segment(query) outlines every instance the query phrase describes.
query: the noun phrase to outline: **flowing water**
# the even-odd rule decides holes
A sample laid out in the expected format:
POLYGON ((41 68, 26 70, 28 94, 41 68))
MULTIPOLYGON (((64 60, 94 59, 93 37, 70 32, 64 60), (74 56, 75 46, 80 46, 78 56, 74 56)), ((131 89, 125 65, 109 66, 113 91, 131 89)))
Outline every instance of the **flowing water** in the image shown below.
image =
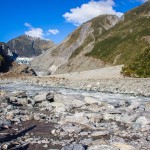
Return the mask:
POLYGON ((122 94, 110 93, 91 91, 78 90, 65 88, 61 87, 42 86, 37 85, 33 85, 21 82, 2 82, 1 80, 0 86, 0 90, 5 90, 9 92, 16 91, 21 91, 21 90, 25 91, 30 95, 32 95, 36 93, 42 92, 46 92, 51 91, 58 92, 64 94, 79 95, 84 96, 88 96, 93 97, 101 101, 106 101, 111 103, 115 103, 116 102, 125 100, 126 101, 135 101, 150 102, 150 97, 136 96, 135 96, 128 94, 122 94))

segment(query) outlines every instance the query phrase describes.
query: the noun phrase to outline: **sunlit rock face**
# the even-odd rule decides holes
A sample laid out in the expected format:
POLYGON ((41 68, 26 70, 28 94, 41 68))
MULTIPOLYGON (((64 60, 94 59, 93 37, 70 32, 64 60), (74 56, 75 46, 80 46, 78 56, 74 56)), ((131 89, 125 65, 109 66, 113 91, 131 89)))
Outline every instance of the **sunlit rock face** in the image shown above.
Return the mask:
POLYGON ((41 54, 47 50, 52 48, 56 46, 55 45, 52 41, 39 38, 33 37, 26 35, 22 35, 7 42, 7 45, 11 48, 13 52, 17 53, 20 57, 30 57, 37 56, 41 54))

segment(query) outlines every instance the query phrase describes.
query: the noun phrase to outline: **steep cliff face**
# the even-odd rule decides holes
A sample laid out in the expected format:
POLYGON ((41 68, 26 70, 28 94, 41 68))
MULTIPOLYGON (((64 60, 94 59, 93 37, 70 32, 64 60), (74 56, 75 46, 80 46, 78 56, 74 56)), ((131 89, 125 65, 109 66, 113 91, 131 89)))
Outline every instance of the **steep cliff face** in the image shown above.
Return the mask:
POLYGON ((101 34, 114 26, 119 20, 120 19, 116 16, 112 15, 103 15, 95 18, 85 23, 68 36, 64 41, 53 50, 50 50, 36 58, 35 58, 31 64, 34 68, 39 69, 43 69, 51 72, 52 73, 62 73, 74 71, 78 71, 90 69, 94 69, 106 66, 108 64, 106 64, 100 60, 90 57, 92 58, 85 57, 84 55, 92 50, 94 45, 93 45, 97 39, 101 34))
POLYGON ((48 49, 55 47, 55 45, 52 41, 48 40, 43 40, 45 39, 31 37, 26 35, 21 35, 23 36, 20 36, 7 42, 7 45, 11 48, 13 52, 17 53, 20 57, 30 57, 37 56, 41 54, 48 49))
POLYGON ((11 66, 11 64, 13 60, 13 54, 10 49, 9 46, 8 47, 5 43, 1 42, 0 43, 0 72, 3 72, 8 71, 11 66))

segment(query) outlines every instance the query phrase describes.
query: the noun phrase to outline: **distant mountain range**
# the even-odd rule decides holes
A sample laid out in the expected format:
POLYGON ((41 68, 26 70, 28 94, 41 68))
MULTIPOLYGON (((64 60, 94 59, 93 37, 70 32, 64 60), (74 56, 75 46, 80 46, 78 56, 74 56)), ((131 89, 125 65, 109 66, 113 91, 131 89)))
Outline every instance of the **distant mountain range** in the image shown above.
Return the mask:
POLYGON ((37 56, 41 54, 47 50, 52 48, 56 46, 52 41, 39 38, 35 38, 30 36, 25 35, 21 35, 23 36, 20 36, 11 40, 6 43, 11 49, 12 51, 16 53, 21 57, 32 57, 37 56))
POLYGON ((112 15, 105 15, 99 16, 87 22, 82 25, 67 37, 62 43, 52 50, 50 50, 34 59, 32 66, 37 69, 42 69, 50 71, 52 73, 63 73, 75 71, 79 71, 99 68, 109 66, 123 64, 125 65, 122 70, 122 72, 124 75, 136 77, 150 77, 150 2, 148 1, 142 5, 124 14, 120 19, 116 16, 112 15))

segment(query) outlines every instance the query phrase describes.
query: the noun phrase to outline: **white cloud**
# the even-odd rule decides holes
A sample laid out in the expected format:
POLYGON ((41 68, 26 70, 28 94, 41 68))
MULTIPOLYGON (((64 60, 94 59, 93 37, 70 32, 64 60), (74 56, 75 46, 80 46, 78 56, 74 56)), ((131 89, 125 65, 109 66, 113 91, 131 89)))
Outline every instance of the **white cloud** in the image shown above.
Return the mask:
POLYGON ((59 30, 57 29, 50 29, 47 31, 51 34, 55 35, 59 33, 59 30))
POLYGON ((43 38, 45 37, 43 37, 44 35, 43 30, 40 28, 31 28, 30 30, 25 32, 25 34, 32 37, 43 38))
POLYGON ((24 26, 28 27, 32 27, 32 25, 31 24, 26 22, 25 24, 24 22, 24 26))
POLYGON ((29 28, 28 31, 25 31, 25 34, 32 37, 40 38, 44 38, 44 34, 45 36, 43 29, 39 28, 35 28, 29 23, 24 23, 25 26, 29 28))
POLYGON ((63 16, 67 21, 68 22, 70 22, 77 26, 80 25, 85 22, 99 15, 107 14, 111 14, 116 15, 120 17, 123 13, 119 12, 116 12, 113 8, 113 7, 115 4, 113 0, 101 0, 97 1, 91 0, 91 1, 85 4, 81 5, 81 7, 74 8, 70 9, 70 12, 66 12, 63 16))

